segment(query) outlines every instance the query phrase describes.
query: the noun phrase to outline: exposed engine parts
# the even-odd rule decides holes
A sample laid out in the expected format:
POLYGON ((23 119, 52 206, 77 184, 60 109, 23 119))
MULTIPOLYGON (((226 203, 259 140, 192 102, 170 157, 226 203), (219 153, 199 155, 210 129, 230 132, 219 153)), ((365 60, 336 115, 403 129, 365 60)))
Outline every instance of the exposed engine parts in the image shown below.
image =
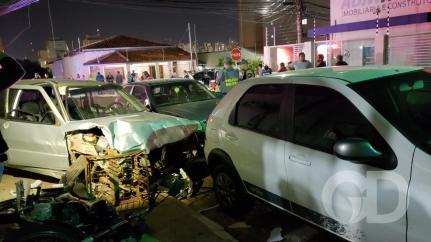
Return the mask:
POLYGON ((77 196, 87 199, 103 199, 122 209, 126 209, 147 204, 151 208, 154 204, 160 186, 167 183, 163 181, 167 179, 172 179, 173 174, 187 181, 183 188, 191 192, 193 185, 198 183, 204 176, 200 177, 194 176, 191 183, 187 174, 193 173, 190 163, 193 161, 193 151, 185 147, 192 147, 186 144, 187 140, 167 145, 149 152, 142 150, 125 154, 121 154, 116 150, 111 148, 107 140, 99 129, 91 129, 91 130, 75 132, 67 134, 66 138, 70 159, 72 164, 64 177, 63 181, 77 196), (180 172, 182 168, 185 168, 185 172, 180 172))

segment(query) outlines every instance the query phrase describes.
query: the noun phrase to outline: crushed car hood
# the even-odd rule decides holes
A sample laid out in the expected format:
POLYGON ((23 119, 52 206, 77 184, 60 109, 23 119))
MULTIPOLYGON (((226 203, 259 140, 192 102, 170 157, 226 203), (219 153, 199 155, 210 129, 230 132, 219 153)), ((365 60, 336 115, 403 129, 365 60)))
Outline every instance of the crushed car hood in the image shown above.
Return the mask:
POLYGON ((152 150, 167 144, 176 142, 188 137, 198 129, 199 122, 175 117, 161 114, 146 112, 140 112, 142 113, 120 116, 108 117, 93 119, 85 121, 73 121, 66 132, 82 130, 88 130, 94 128, 99 128, 108 141, 109 145, 121 153, 126 153, 140 150, 144 150, 148 153, 152 150))
POLYGON ((156 107, 158 112, 170 115, 177 116, 193 120, 199 120, 197 121, 207 120, 209 116, 219 101, 219 99, 210 99, 212 100, 207 100, 188 103, 172 105, 156 107))

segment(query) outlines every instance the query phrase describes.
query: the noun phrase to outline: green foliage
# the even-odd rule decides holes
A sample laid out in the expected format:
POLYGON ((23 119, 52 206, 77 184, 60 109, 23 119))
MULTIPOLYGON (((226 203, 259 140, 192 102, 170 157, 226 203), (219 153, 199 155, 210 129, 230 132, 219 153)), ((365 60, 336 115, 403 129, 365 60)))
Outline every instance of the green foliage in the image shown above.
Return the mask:
POLYGON ((223 67, 224 65, 224 57, 222 57, 218 59, 218 62, 217 67, 223 67))
POLYGON ((256 60, 247 60, 249 64, 248 63, 248 68, 254 71, 256 71, 258 67, 259 64, 263 64, 263 61, 259 59, 254 59, 256 60))

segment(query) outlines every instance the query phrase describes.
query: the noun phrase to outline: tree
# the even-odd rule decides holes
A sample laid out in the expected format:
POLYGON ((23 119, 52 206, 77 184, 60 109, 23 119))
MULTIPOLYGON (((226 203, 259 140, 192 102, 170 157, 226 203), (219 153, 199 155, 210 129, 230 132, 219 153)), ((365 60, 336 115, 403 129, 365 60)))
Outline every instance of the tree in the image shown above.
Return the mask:
POLYGON ((37 73, 42 77, 46 74, 48 74, 50 76, 51 76, 47 69, 41 67, 39 63, 37 62, 26 59, 24 60, 17 60, 21 65, 25 71, 26 73, 23 79, 30 79, 34 78, 36 72, 37 73))

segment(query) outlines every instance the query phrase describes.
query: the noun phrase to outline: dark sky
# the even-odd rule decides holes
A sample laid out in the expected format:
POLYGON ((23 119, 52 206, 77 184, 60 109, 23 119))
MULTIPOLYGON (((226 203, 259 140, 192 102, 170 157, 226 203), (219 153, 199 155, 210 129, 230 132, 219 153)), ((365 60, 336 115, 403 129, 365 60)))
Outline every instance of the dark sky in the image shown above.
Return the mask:
MULTIPOLYGON (((123 34, 161 42, 168 42, 169 39, 176 43, 181 40, 184 42, 188 41, 188 34, 186 34, 187 22, 195 23, 198 42, 209 41, 227 41, 229 37, 238 40, 238 15, 224 15, 210 14, 205 11, 199 10, 168 9, 164 8, 143 10, 138 10, 108 6, 103 6, 63 0, 50 0, 51 10, 54 26, 55 36, 67 40, 70 49, 72 39, 76 48, 78 36, 82 40, 85 34, 95 34, 98 27, 103 37, 119 34, 123 34)), ((21 59, 25 57, 36 60, 38 50, 43 49, 45 40, 51 37, 51 30, 48 12, 48 0, 42 0, 30 6, 30 13, 31 27, 22 34, 16 41, 12 42, 17 35, 28 27, 28 8, 24 8, 0 17, 0 36, 9 55, 21 59), (36 52, 31 52, 33 47, 36 52), (33 46, 29 45, 32 41, 33 46)), ((6 1, 0 0, 0 4, 6 1)))

